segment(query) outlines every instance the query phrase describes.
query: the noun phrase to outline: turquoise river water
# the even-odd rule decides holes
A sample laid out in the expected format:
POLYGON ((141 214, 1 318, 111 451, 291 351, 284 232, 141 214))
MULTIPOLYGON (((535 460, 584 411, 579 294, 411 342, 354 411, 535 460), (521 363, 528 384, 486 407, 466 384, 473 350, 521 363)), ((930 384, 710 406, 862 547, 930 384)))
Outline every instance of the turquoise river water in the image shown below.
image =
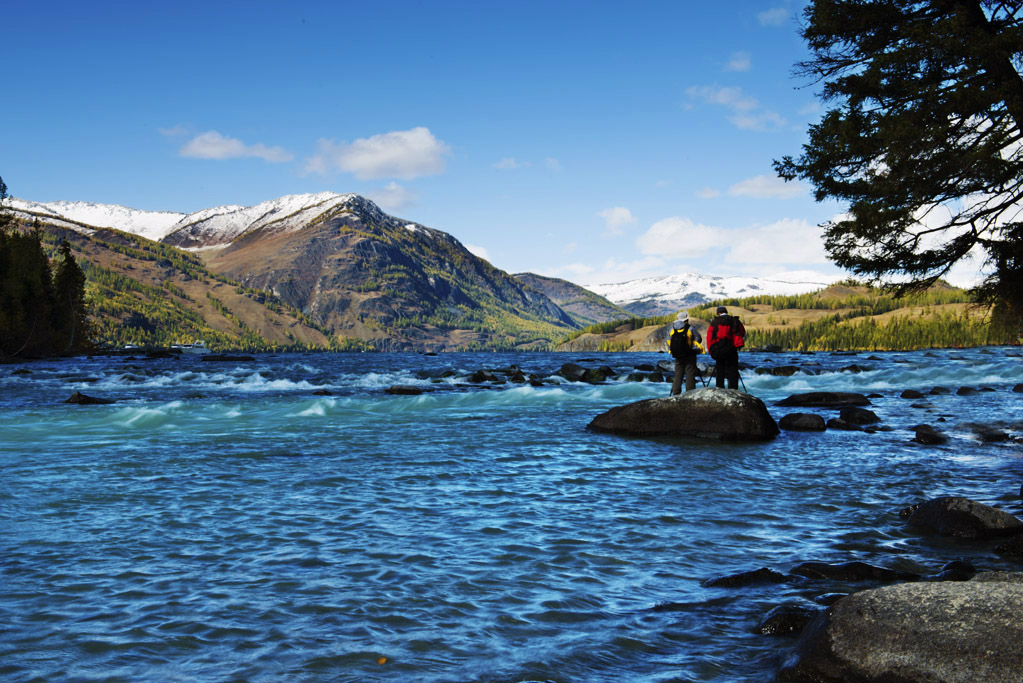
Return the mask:
POLYGON ((779 418, 792 410, 773 405, 790 394, 823 389, 875 394, 871 407, 889 432, 782 433, 772 442, 741 445, 685 439, 634 439, 588 432, 589 420, 615 405, 669 394, 667 383, 625 381, 636 366, 666 358, 656 354, 289 354, 258 356, 252 362, 205 362, 194 356, 154 360, 120 357, 66 359, 0 366, 0 674, 4 681, 62 680, 187 681, 770 681, 796 640, 752 632, 766 612, 780 603, 821 608, 821 595, 870 587, 862 584, 810 581, 728 588, 703 586, 708 579, 764 567, 784 573, 802 561, 859 561, 931 575, 952 559, 967 559, 980 569, 1013 569, 987 545, 921 536, 900 521, 899 508, 936 495, 963 495, 1021 514, 1023 412, 1023 358, 1018 347, 874 354, 743 354, 745 385, 779 418), (614 367, 620 377, 595 386, 554 377, 543 384, 470 384, 471 372, 512 366, 547 379, 568 361, 614 367), (925 422, 946 431, 952 441, 941 447, 915 445, 910 427, 925 422), (971 423, 1000 426, 1013 440, 985 444, 973 431, 971 423), (110 405, 65 405, 73 391, 117 401, 110 405), (753 368, 789 364, 804 368, 790 377, 756 374, 753 368), (898 397, 907 387, 927 392, 937 385, 952 390, 914 401, 898 397), (415 385, 431 390, 420 395, 389 395, 391 385, 415 385), (954 393, 963 386, 985 390, 966 397, 954 393))

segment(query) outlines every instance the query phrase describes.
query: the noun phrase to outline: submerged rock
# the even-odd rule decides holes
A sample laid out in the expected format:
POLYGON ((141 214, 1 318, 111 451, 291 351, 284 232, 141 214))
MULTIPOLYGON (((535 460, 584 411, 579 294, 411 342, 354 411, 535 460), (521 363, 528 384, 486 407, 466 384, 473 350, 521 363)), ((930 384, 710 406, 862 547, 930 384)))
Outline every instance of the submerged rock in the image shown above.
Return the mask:
POLYGON ((806 562, 802 563, 791 570, 792 574, 811 579, 829 579, 843 581, 873 580, 878 581, 914 581, 920 578, 918 574, 871 565, 860 561, 852 561, 841 564, 832 564, 820 562, 806 562))
POLYGON ((908 583, 862 591, 845 597, 821 613, 803 630, 793 656, 777 676, 780 681, 800 682, 839 681, 868 681, 994 683, 1019 680, 1023 665, 1023 622, 1017 617, 1023 608, 1023 584, 1000 580, 975 580, 964 582, 908 583))
POLYGON ((638 436, 677 435, 743 441, 759 441, 773 439, 779 432, 778 426, 760 399, 738 390, 713 388, 702 388, 672 397, 650 399, 614 408, 596 417, 587 427, 593 431, 638 436))
POLYGON ((870 400, 862 394, 847 392, 809 392, 790 396, 776 403, 779 406, 806 407, 834 407, 870 405, 870 400))
POLYGON ((987 505, 966 498, 949 496, 932 499, 920 505, 909 514, 907 524, 945 536, 965 538, 988 538, 1023 533, 1023 522, 1011 514, 987 505))
POLYGON ((69 404, 86 405, 103 405, 116 403, 114 400, 88 396, 76 391, 64 402, 69 404))
POLYGON ((782 583, 786 581, 787 577, 779 572, 770 569, 766 567, 763 567, 758 569, 715 578, 704 581, 701 585, 708 587, 730 587, 728 588, 741 587, 765 583, 782 583))

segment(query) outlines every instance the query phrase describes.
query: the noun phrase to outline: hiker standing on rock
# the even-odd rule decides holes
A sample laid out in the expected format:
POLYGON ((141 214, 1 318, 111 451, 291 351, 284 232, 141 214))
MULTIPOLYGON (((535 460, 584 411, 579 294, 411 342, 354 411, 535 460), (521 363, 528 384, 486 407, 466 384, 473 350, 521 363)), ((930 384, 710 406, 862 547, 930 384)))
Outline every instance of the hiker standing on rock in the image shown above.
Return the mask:
POLYGON ((672 396, 680 394, 683 374, 685 378, 686 392, 695 388, 697 367, 696 362, 696 355, 705 351, 700 343, 702 339, 698 332, 690 328, 688 312, 683 310, 677 315, 677 319, 672 325, 668 343, 670 352, 675 360, 674 378, 671 392, 672 396))
POLYGON ((738 389, 739 378, 738 359, 738 349, 744 346, 745 329, 738 317, 728 315, 726 307, 720 305, 716 311, 716 315, 707 330, 707 344, 710 354, 716 363, 715 378, 717 388, 725 388, 726 380, 728 389, 738 389))

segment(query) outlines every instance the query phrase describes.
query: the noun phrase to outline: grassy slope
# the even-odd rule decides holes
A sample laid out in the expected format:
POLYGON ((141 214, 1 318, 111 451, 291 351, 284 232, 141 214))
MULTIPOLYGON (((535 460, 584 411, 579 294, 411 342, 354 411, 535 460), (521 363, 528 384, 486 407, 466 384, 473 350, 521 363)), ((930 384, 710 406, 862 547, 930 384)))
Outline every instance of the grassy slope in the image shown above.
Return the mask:
MULTIPOLYGON (((847 328, 873 323, 883 328, 893 322, 916 322, 948 329, 937 345, 956 346, 964 344, 964 337, 957 333, 965 328, 985 328, 989 311, 966 301, 955 301, 948 303, 915 303, 911 297, 896 303, 894 309, 872 314, 864 311, 872 305, 884 308, 885 298, 883 294, 867 287, 837 284, 809 296, 817 301, 807 305, 819 305, 827 308, 781 307, 775 304, 756 302, 752 299, 710 303, 700 308, 689 308, 696 327, 702 330, 711 318, 717 305, 724 302, 731 314, 739 316, 750 334, 749 339, 756 341, 759 332, 763 338, 772 331, 792 332, 794 337, 812 323, 821 324, 836 316, 841 319, 834 327, 847 328), (939 325, 939 321, 947 321, 953 318, 956 322, 951 325, 939 325)), ((582 334, 557 346, 558 350, 586 351, 607 350, 640 351, 660 350, 663 346, 662 339, 665 322, 659 321, 636 329, 625 325, 611 332, 604 329, 584 330, 582 334)), ((934 291, 939 299, 967 299, 966 292, 939 285, 934 291)), ((880 350, 897 346, 900 341, 887 338, 882 332, 877 340, 861 347, 880 350)), ((807 343, 804 347, 814 351, 829 348, 825 340, 819 344, 807 343)), ((1013 340, 989 340, 993 343, 1007 343, 1013 340)))
POLYGON ((329 338, 320 330, 304 321, 301 314, 258 293, 241 291, 237 284, 211 274, 192 254, 116 230, 100 229, 87 234, 61 226, 43 224, 42 237, 46 247, 51 250, 64 238, 71 244, 73 253, 87 275, 86 292, 92 306, 93 339, 101 345, 120 346, 126 343, 160 346, 203 339, 215 349, 266 349, 301 346, 326 347, 329 338))

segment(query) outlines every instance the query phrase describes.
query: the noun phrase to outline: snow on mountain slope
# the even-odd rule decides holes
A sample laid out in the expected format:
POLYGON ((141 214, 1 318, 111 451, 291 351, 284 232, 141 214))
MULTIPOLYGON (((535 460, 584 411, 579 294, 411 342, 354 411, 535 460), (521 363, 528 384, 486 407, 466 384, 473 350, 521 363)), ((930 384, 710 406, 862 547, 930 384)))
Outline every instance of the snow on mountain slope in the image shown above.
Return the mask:
POLYGON ((186 248, 205 248, 226 244, 248 231, 271 226, 280 231, 296 230, 306 225, 318 215, 338 205, 355 199, 359 195, 325 192, 316 194, 291 195, 268 201, 250 207, 228 206, 200 211, 182 218, 167 235, 167 242, 186 248))
POLYGON ((792 295, 818 290, 842 278, 838 276, 831 277, 809 272, 788 273, 783 279, 744 277, 721 277, 690 273, 652 278, 647 278, 619 283, 587 285, 586 288, 631 311, 646 314, 666 314, 695 304, 717 299, 746 297, 760 295, 792 295))
POLYGON ((40 203, 11 198, 10 207, 16 211, 24 211, 54 216, 96 227, 112 228, 135 234, 154 240, 159 240, 169 233, 186 214, 173 212, 156 212, 139 210, 117 205, 98 204, 89 202, 63 201, 40 203))

